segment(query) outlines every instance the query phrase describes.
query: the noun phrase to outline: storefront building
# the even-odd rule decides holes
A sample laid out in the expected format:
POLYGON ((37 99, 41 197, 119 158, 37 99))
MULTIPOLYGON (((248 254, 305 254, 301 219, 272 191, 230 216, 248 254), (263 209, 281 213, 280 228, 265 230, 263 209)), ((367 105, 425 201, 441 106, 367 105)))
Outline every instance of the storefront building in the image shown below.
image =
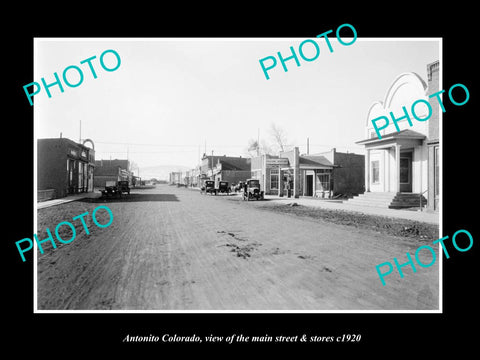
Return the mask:
MULTIPOLYGON (((435 99, 430 99, 429 95, 437 92, 439 86, 438 75, 439 61, 427 65, 428 84, 418 75, 414 73, 405 73, 398 76, 387 91, 384 100, 374 102, 368 112, 365 129, 366 139, 356 142, 365 146, 365 192, 400 194, 406 195, 411 194, 418 197, 418 204, 422 197, 426 197, 427 207, 432 210, 438 210, 439 196, 439 106, 435 99), (425 121, 414 121, 411 127, 406 118, 398 121, 399 131, 392 125, 381 131, 381 139, 379 139, 372 124, 372 120, 380 116, 390 117, 391 112, 398 118, 404 115, 403 106, 409 110, 412 103, 420 99, 428 101, 433 109, 431 117, 425 121)), ((426 108, 417 112, 418 118, 426 118, 428 114, 426 108)))
POLYGON ((282 196, 291 196, 297 198, 300 196, 307 196, 327 198, 332 197, 331 175, 335 166, 324 156, 320 155, 304 155, 300 156, 298 147, 294 147, 291 151, 280 152, 278 156, 273 156, 267 154, 252 158, 252 178, 260 180, 261 186, 264 190, 266 194, 282 196))
POLYGON ((82 145, 66 138, 51 138, 49 139, 38 139, 37 144, 37 188, 40 193, 46 191, 55 191, 51 198, 60 198, 71 194, 94 191, 94 180, 95 154, 93 142, 90 140, 85 140, 82 145), (91 142, 92 148, 85 146, 85 142, 91 142))
POLYGON ((203 186, 203 182, 206 180, 215 180, 215 186, 218 187, 219 181, 225 181, 229 182, 229 185, 238 184, 238 182, 247 180, 251 175, 251 158, 225 156, 227 155, 219 156, 210 156, 204 155, 200 164, 198 173, 198 182, 199 186, 203 186))
POLYGON ((107 181, 111 182, 112 181, 116 182, 119 181, 128 181, 130 185, 133 185, 133 173, 129 170, 130 164, 129 160, 123 159, 115 159, 111 160, 97 160, 94 174, 95 176, 94 186, 98 188, 104 188, 107 181))

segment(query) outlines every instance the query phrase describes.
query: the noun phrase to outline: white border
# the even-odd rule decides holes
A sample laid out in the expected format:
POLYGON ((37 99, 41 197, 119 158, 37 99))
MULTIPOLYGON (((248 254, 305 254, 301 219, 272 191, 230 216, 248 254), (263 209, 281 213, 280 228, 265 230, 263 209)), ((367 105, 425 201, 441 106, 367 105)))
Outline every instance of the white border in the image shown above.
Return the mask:
MULTIPOLYGON (((379 313, 383 314, 388 313, 436 313, 443 313, 443 249, 438 244, 439 272, 439 309, 431 310, 39 310, 37 300, 37 250, 37 244, 33 240, 35 244, 33 248, 34 254, 33 258, 34 264, 34 287, 33 312, 41 314, 48 313, 71 313, 80 314, 91 313, 95 314, 104 313, 113 314, 150 313, 199 314, 203 313, 208 314, 215 313, 262 314, 266 313, 285 314, 348 313, 362 314, 379 313)), ((150 41, 154 42, 167 41, 217 41, 221 40, 228 41, 268 41, 303 40, 308 38, 289 37, 277 38, 257 38, 227 37, 205 38, 181 38, 169 37, 167 38, 33 38, 34 44, 34 79, 38 79, 38 69, 36 59, 38 59, 38 41, 112 41, 150 41)), ((439 89, 443 89, 443 38, 439 37, 425 38, 381 38, 357 37, 356 41, 377 41, 381 42, 402 41, 439 41, 439 89)), ((440 174, 439 185, 440 189, 439 210, 439 236, 443 238, 443 116, 443 112, 439 112, 439 136, 440 174)), ((34 175, 34 210, 33 223, 34 235, 37 232, 37 127, 35 105, 34 107, 34 175)), ((351 40, 351 37, 342 37, 342 40, 351 40)), ((328 39, 338 41, 335 36, 328 39)))

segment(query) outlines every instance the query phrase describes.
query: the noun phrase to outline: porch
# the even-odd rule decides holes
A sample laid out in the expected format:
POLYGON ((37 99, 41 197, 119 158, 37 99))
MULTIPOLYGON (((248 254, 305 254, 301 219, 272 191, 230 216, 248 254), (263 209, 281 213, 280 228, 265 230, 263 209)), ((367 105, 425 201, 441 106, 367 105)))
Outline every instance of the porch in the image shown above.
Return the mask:
POLYGON ((384 135, 382 139, 374 138, 368 139, 357 142, 357 143, 365 146, 366 153, 365 158, 365 192, 404 193, 413 193, 411 192, 424 193, 426 186, 426 158, 424 142, 426 136, 417 132, 408 129, 384 135))

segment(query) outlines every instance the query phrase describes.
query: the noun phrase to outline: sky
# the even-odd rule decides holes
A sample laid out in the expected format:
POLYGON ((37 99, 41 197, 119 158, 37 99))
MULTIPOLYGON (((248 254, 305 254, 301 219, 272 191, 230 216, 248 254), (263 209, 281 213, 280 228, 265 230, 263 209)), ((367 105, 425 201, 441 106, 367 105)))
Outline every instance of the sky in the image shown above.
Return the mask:
MULTIPOLYGON (((315 39, 321 52, 316 60, 307 63, 298 55, 299 44, 307 38, 206 38, 202 39, 170 38, 143 39, 139 38, 79 38, 35 38, 34 81, 40 83, 43 77, 47 84, 54 81, 54 71, 61 77, 66 66, 75 65, 82 70, 85 79, 77 88, 64 85, 63 94, 56 85, 50 88, 52 97, 48 98, 44 88, 34 98, 35 138, 65 137, 77 141, 89 138, 95 143, 95 159, 129 159, 142 168, 163 165, 195 167, 203 153, 232 156, 247 156, 248 141, 260 137, 261 142, 272 143, 270 127, 274 124, 285 132, 288 145, 299 146, 301 154, 306 152, 306 138, 310 143, 310 154, 336 149, 363 154, 363 148, 354 142, 364 139, 368 109, 374 101, 381 100, 396 77, 403 72, 416 72, 427 82, 426 65, 441 58, 441 39, 370 39, 358 37, 351 46, 343 46, 334 38, 329 38, 334 52, 329 51, 324 39, 315 39), (118 70, 107 72, 101 66, 99 60, 101 53, 114 49, 122 59, 118 70), (269 72, 270 80, 266 79, 258 61, 268 56, 277 56, 277 66, 269 72), (298 68, 293 60, 285 62, 289 72, 284 72, 277 55, 290 56, 290 45, 295 49, 301 64, 298 68), (88 66, 80 61, 96 56, 91 62, 97 75, 95 80, 88 66)), ((104 56, 105 66, 113 68, 117 60, 110 52, 104 56)), ((68 71, 68 78, 71 83, 80 81, 74 69, 68 71)), ((313 57, 315 48, 304 45, 305 56, 313 57)), ((343 38, 346 43, 353 39, 343 38)))

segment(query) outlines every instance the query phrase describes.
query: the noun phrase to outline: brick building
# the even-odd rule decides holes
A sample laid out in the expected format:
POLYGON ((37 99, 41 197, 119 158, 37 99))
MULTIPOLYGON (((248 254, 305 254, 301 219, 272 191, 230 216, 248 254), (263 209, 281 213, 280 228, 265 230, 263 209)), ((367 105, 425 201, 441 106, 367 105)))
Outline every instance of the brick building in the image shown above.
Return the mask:
POLYGON ((205 154, 203 155, 199 168, 197 185, 202 186, 204 180, 215 180, 215 186, 218 186, 218 181, 227 181, 231 184, 240 182, 250 178, 251 172, 251 159, 249 158, 225 156, 227 155, 219 156, 209 156, 205 154))
POLYGON ((94 182, 94 186, 100 188, 104 188, 107 181, 129 181, 129 183, 133 185, 133 173, 129 170, 130 164, 129 160, 117 159, 112 160, 99 160, 95 161, 94 182))
POLYGON ((365 182, 364 178, 365 172, 365 156, 360 154, 338 152, 335 147, 330 151, 317 154, 323 156, 336 167, 332 170, 331 181, 332 195, 344 195, 348 197, 364 193, 365 189, 365 182))
POLYGON ((37 188, 40 200, 45 192, 51 192, 48 198, 60 198, 72 194, 84 192, 92 192, 94 189, 95 150, 84 145, 88 141, 94 143, 90 140, 85 140, 82 145, 66 138, 48 138, 46 139, 38 139, 37 144, 37 188))
MULTIPOLYGON (((438 211, 439 206, 440 184, 440 173, 439 169, 440 163, 439 125, 440 110, 438 105, 433 98, 429 99, 432 109, 432 116, 428 123, 428 136, 426 142, 428 154, 428 192, 427 197, 428 201, 427 206, 429 210, 438 211)), ((427 70, 428 88, 427 95, 430 95, 439 90, 439 61, 437 61, 427 65, 427 70)))
POLYGON ((245 181, 250 178, 251 174, 251 159, 247 158, 237 157, 228 157, 224 156, 217 158, 217 163, 213 169, 213 179, 215 182, 215 187, 218 187, 220 181, 227 181, 230 185, 237 184, 241 181, 245 181))

